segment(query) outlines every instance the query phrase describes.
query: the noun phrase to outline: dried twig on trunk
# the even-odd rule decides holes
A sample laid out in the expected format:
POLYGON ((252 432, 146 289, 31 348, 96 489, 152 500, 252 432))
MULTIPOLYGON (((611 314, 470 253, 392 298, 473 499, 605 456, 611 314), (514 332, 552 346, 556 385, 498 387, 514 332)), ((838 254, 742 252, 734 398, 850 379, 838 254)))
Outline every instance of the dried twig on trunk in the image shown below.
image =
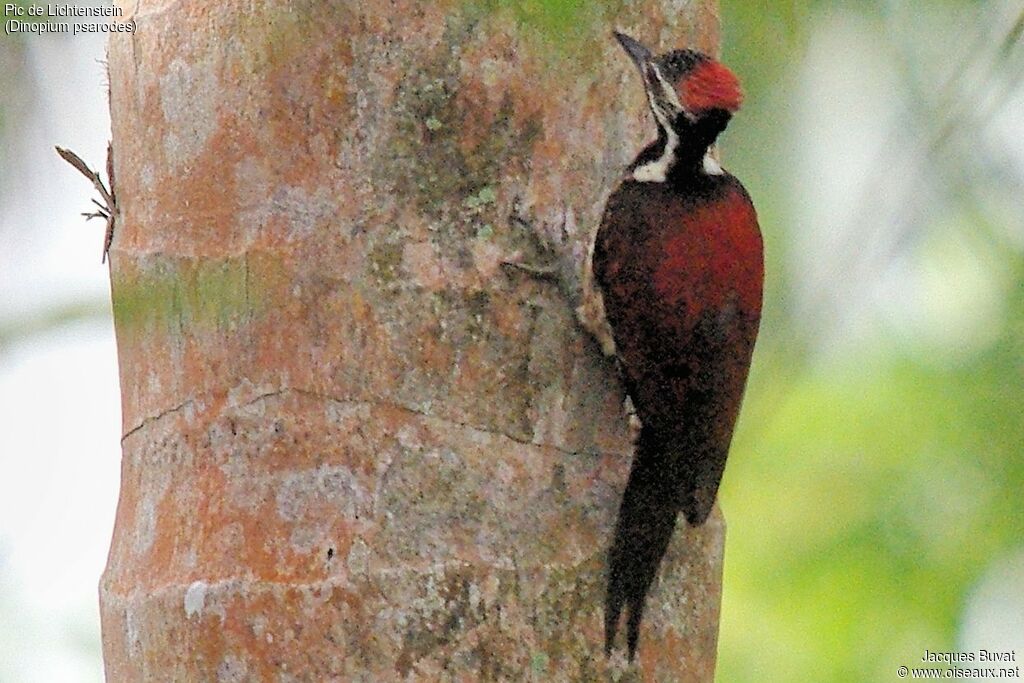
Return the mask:
POLYGON ((101 259, 101 263, 105 261, 112 242, 117 211, 114 177, 112 150, 112 145, 108 142, 106 168, 109 186, 105 185, 99 173, 94 171, 76 154, 68 149, 57 146, 55 150, 63 159, 90 180, 100 195, 103 201, 91 200, 98 208, 94 211, 81 213, 86 219, 101 218, 106 221, 106 229, 101 259))

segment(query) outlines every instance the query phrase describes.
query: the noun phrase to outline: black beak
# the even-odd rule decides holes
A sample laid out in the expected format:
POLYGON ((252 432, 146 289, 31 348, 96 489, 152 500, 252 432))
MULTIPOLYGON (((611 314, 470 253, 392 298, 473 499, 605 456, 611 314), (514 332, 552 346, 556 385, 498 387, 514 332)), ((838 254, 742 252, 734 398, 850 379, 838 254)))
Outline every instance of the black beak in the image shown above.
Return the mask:
POLYGON ((652 53, 640 43, 626 34, 614 31, 614 35, 641 72, 642 75, 644 71, 644 64, 652 58, 652 53))

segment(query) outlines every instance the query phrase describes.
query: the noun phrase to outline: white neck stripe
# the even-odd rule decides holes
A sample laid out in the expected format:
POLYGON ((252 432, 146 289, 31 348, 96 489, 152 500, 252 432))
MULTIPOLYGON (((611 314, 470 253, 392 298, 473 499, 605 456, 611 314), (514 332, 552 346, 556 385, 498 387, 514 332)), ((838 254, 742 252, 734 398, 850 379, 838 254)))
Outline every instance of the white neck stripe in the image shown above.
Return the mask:
POLYGON ((669 170, 675 158, 675 149, 678 143, 678 137, 670 128, 666 128, 667 139, 661 156, 657 159, 639 166, 632 173, 633 179, 640 182, 665 182, 669 170))
POLYGON ((708 153, 706 153, 702 162, 702 169, 705 174, 710 175, 723 175, 724 171, 719 163, 708 153))

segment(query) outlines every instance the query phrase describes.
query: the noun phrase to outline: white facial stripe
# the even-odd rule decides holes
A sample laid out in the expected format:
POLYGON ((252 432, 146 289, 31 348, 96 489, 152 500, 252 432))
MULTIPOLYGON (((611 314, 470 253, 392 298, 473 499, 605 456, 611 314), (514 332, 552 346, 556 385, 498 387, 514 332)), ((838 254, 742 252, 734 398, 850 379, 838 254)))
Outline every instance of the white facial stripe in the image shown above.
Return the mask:
MULTIPOLYGON (((674 161, 679 139, 670 124, 668 113, 661 110, 650 88, 646 88, 651 109, 660 126, 666 132, 666 142, 661 156, 657 159, 637 167, 632 174, 633 179, 639 182, 665 182, 668 171, 674 161)), ((649 65, 653 71, 661 87, 662 94, 671 106, 679 107, 679 102, 673 89, 668 86, 657 66, 651 62, 649 65)))
POLYGON ((658 105, 653 93, 649 88, 645 88, 648 96, 650 107, 659 124, 666 128, 668 127, 667 119, 658 105))
POLYGON ((668 84, 656 64, 652 63, 651 65, 656 76, 662 88, 662 92, 666 100, 679 111, 684 110, 680 103, 675 89, 668 84))

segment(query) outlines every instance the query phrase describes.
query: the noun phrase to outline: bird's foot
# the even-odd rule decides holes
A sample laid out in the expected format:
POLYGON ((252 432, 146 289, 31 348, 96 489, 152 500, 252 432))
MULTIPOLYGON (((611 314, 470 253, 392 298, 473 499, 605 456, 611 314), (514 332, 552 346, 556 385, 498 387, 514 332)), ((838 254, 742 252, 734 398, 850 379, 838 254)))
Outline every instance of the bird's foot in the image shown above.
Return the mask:
POLYGON ((613 335, 605 314, 603 299, 599 291, 594 286, 584 286, 581 303, 576 307, 575 312, 577 319, 583 328, 587 330, 597 341, 605 356, 614 356, 616 351, 613 335))

